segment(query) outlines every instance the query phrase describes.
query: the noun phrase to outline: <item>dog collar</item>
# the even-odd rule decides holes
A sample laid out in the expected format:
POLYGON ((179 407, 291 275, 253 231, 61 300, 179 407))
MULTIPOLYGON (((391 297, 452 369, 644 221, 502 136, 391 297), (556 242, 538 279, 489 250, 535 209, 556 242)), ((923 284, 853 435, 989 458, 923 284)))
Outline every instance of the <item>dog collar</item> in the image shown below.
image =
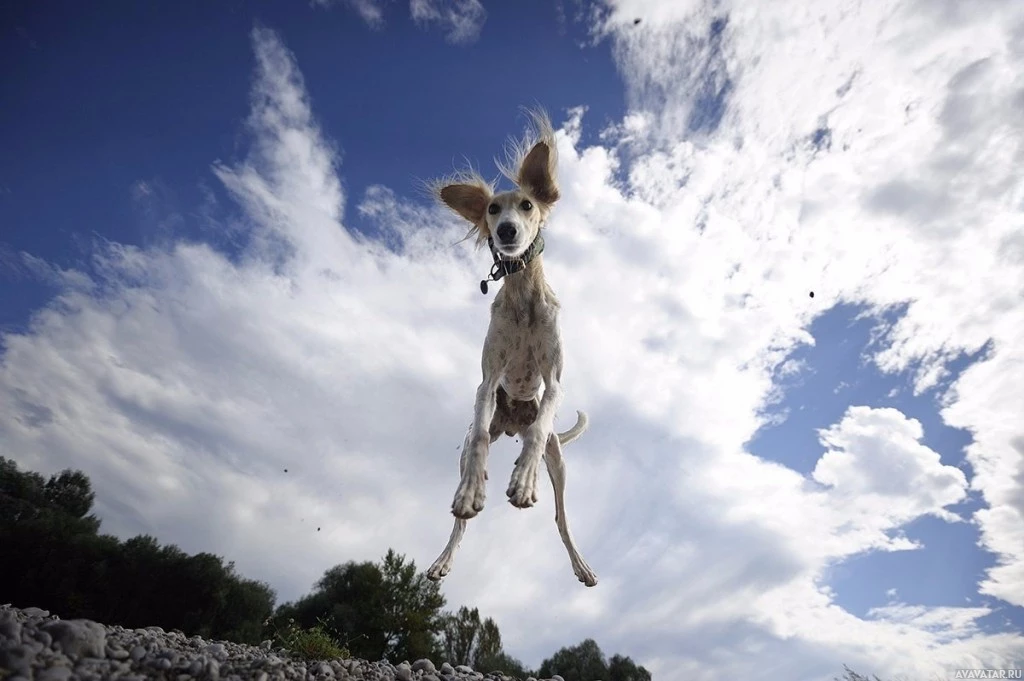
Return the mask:
POLYGON ((522 271, 533 258, 542 253, 544 249, 544 239, 538 231, 537 236, 525 252, 519 257, 512 259, 508 259, 502 256, 494 246, 493 237, 487 238, 494 262, 488 277, 480 282, 481 292, 486 295, 488 291, 487 281, 497 281, 506 276, 522 271))

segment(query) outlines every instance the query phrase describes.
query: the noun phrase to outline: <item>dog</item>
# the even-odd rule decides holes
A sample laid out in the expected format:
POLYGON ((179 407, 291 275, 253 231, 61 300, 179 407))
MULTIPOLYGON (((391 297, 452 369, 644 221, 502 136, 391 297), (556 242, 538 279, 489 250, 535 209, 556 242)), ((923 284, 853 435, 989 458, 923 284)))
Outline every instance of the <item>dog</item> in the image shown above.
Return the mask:
POLYGON ((503 175, 516 185, 515 189, 495 194, 495 186, 470 170, 429 185, 434 197, 471 224, 467 238, 475 235, 478 247, 487 242, 494 260, 490 275, 480 285, 486 295, 489 281, 504 281, 491 306, 490 321, 482 352, 482 380, 476 393, 473 421, 465 437, 460 458, 460 479, 451 508, 456 521, 447 545, 426 575, 437 582, 449 573, 468 521, 484 508, 489 446, 503 434, 522 437, 523 449, 516 462, 506 493, 511 505, 520 508, 532 507, 537 500, 539 466, 543 458, 554 490, 556 525, 577 579, 587 586, 595 586, 598 578, 581 555, 570 532, 564 505, 566 470, 561 448, 579 437, 589 424, 585 412, 577 411, 577 423, 563 434, 554 433, 553 420, 562 400, 563 351, 558 320, 560 304, 544 276, 541 254, 545 245, 541 232, 560 194, 556 176, 557 150, 551 122, 542 110, 530 111, 532 127, 526 138, 509 146, 506 161, 497 163, 503 175))

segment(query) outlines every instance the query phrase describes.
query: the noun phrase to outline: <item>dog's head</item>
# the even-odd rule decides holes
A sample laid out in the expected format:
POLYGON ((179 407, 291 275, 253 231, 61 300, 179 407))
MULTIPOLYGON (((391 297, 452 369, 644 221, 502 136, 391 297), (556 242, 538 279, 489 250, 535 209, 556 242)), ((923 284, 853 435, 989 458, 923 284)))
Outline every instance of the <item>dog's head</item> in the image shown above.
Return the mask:
POLYGON ((556 179, 557 153, 553 129, 547 116, 541 111, 530 112, 534 129, 527 139, 511 144, 506 163, 498 163, 502 173, 517 186, 514 190, 494 194, 494 187, 475 174, 467 173, 450 180, 435 183, 434 194, 446 205, 471 223, 479 245, 492 238, 495 249, 506 258, 520 257, 534 241, 560 195, 556 179))

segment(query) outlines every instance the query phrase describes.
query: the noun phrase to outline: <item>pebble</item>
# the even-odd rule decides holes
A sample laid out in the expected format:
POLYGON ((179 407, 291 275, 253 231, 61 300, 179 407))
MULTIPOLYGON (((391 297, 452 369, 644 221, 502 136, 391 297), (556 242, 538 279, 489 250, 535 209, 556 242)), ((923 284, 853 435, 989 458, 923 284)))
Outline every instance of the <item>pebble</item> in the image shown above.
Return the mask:
POLYGON ((435 674, 436 669, 432 661, 424 658, 425 659, 419 659, 414 662, 411 667, 411 671, 423 671, 429 674, 435 674))
MULTIPOLYGON (((484 674, 464 665, 453 666, 445 660, 438 668, 427 658, 392 665, 385 660, 375 662, 357 659, 305 661, 294 657, 270 641, 253 646, 224 641, 207 641, 198 636, 188 637, 177 629, 169 632, 157 626, 134 629, 106 625, 85 619, 63 620, 47 611, 36 607, 17 608, 0 604, 0 679, 11 681, 235 681, 499 681, 515 678, 497 674, 484 674)), ((550 679, 530 679, 534 681, 563 681, 558 675, 550 679)))

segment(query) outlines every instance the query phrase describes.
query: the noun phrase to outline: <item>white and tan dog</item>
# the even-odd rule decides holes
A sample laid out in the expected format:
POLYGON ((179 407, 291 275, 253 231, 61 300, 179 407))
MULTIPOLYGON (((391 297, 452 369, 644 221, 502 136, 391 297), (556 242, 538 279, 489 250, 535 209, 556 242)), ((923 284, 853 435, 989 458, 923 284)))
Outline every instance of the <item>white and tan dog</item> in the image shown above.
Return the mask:
POLYGON ((491 307, 491 320, 482 351, 482 381, 475 395, 474 418, 465 439, 460 460, 461 479, 451 508, 456 520, 448 544, 426 574, 437 581, 449 573, 468 520, 478 514, 484 507, 489 445, 503 433, 522 437, 524 447, 516 462, 506 494, 514 506, 527 509, 536 503, 540 462, 544 459, 554 490, 556 524, 577 578, 589 587, 597 584, 597 577, 580 554, 571 535, 564 509, 565 469, 561 448, 581 435, 587 427, 587 416, 579 411, 576 425, 564 434, 554 433, 553 420, 562 400, 563 355, 558 321, 559 303, 544 276, 541 254, 543 247, 542 228, 560 195, 556 179, 557 154, 553 129, 544 112, 532 112, 533 134, 512 147, 500 171, 516 185, 515 190, 494 194, 494 187, 472 171, 433 183, 431 189, 439 200, 471 223, 478 245, 488 242, 494 262, 489 278, 481 282, 481 291, 487 293, 487 281, 505 280, 491 307))

